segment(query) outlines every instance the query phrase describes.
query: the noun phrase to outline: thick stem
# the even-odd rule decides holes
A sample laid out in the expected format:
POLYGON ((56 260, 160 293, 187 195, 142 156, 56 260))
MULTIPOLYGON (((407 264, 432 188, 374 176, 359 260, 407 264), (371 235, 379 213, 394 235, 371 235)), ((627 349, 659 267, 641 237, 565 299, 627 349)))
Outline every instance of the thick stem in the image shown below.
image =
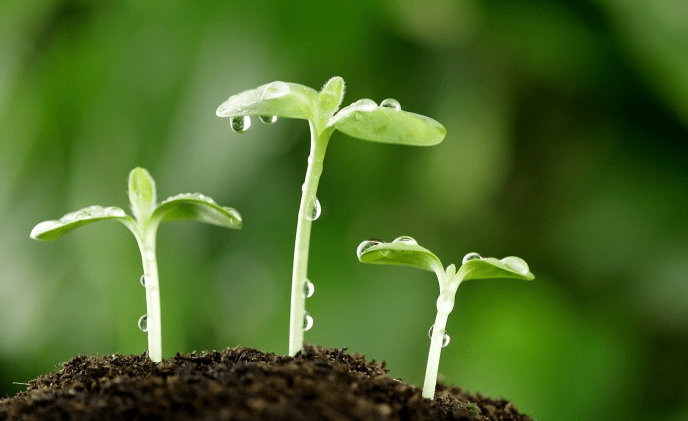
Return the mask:
POLYGON ((145 281, 147 312, 147 328, 146 332, 148 336, 148 350, 149 358, 154 362, 162 362, 161 327, 161 314, 158 271, 156 256, 156 231, 155 227, 149 227, 137 237, 142 259, 145 281))
POLYGON ((289 355, 293 356, 302 349, 304 333, 305 299, 304 289, 307 278, 307 274, 312 214, 314 203, 317 198, 317 190, 323 167, 323 161, 331 130, 321 133, 314 124, 310 121, 311 137, 311 147, 305 181, 302 188, 302 195, 299 210, 295 243, 292 279, 290 317, 289 344, 289 355))
POLYGON ((422 395, 424 398, 433 399, 435 391, 439 364, 443 340, 445 332, 448 313, 440 313, 438 312, 435 319, 428 358, 422 395))

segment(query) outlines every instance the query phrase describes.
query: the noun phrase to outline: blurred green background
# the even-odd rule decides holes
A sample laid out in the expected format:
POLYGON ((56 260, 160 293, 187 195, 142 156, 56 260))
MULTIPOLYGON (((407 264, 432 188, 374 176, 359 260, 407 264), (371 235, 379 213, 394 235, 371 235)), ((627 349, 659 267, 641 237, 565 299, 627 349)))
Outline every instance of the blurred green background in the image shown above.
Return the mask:
POLYGON ((435 148, 418 148, 368 143, 335 132, 330 144, 319 192, 324 214, 313 226, 309 275, 317 290, 306 306, 316 321, 305 340, 332 347, 342 347, 388 363, 392 375, 421 385, 438 290, 434 275, 406 268, 360 265, 354 253, 363 239, 411 235, 449 264, 472 250, 488 256, 518 255, 526 260, 537 277, 533 283, 498 280, 463 284, 447 328, 453 342, 443 351, 440 368, 444 381, 472 391, 513 400, 519 410, 541 420, 688 420, 688 153, 688 6, 684 0, 511 0, 395 0, 202 2, 180 1, 1 0, 0 13, 0 396, 11 395, 25 387, 17 384, 53 370, 76 354, 143 353, 147 338, 135 325, 146 308, 140 281, 141 264, 134 238, 119 223, 97 223, 52 243, 37 243, 27 237, 34 224, 92 204, 127 207, 126 176, 135 165, 148 168, 157 181, 160 199, 182 192, 201 192, 243 213, 244 229, 233 231, 191 222, 162 225, 159 236, 164 355, 241 345, 284 354, 287 349, 289 291, 296 216, 308 151, 308 125, 302 120, 282 120, 271 126, 257 124, 239 136, 214 111, 230 95, 277 79, 319 88, 331 76, 340 75, 348 82, 344 106, 360 98, 397 98, 404 109, 433 117, 447 126, 447 139, 435 148))

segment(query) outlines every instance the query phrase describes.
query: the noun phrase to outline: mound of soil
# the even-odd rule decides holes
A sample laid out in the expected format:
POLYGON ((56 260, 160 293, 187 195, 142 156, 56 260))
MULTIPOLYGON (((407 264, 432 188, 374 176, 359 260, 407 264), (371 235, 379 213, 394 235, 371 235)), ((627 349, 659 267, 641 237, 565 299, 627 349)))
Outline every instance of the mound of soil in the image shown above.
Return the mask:
POLYGON ((206 420, 210 421, 231 420, 328 420, 337 421, 360 420, 452 420, 461 421, 532 420, 528 416, 522 415, 507 401, 468 394, 459 389, 438 384, 435 400, 423 399, 420 388, 390 377, 384 363, 368 362, 359 354, 347 354, 344 349, 329 349, 305 345, 303 352, 295 357, 281 356, 247 348, 235 348, 216 352, 182 355, 155 364, 144 354, 140 356, 115 355, 102 357, 80 355, 65 363, 61 370, 32 380, 26 391, 0 401, 0 420, 206 420))

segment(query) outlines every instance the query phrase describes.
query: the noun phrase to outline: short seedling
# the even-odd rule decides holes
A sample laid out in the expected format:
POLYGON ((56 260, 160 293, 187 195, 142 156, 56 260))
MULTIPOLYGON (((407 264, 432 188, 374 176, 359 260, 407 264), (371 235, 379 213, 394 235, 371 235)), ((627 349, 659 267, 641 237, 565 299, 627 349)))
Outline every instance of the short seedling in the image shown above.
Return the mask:
POLYGON ((31 238, 38 240, 53 240, 83 225, 100 220, 115 220, 124 224, 135 235, 141 254, 144 273, 139 279, 146 290, 147 314, 139 318, 139 327, 148 334, 148 351, 150 359, 159 363, 162 359, 159 287, 156 253, 156 234, 159 224, 164 221, 181 220, 194 220, 233 229, 241 229, 242 221, 241 216, 235 209, 219 206, 210 198, 198 193, 190 193, 173 196, 158 204, 156 202, 156 189, 154 180, 144 168, 136 168, 129 174, 128 191, 133 217, 126 214, 123 209, 116 207, 91 206, 68 214, 58 220, 44 221, 35 226, 30 234, 31 238))
POLYGON ((305 299, 313 293, 313 285, 307 278, 307 270, 311 223, 319 217, 321 209, 317 196, 317 188, 323 168, 323 161, 330 138, 335 129, 356 138, 376 142, 410 145, 427 146, 439 144, 447 132, 441 124, 430 118, 401 110, 399 102, 393 99, 383 100, 379 105, 369 99, 361 99, 340 110, 345 84, 341 77, 333 77, 325 85, 320 92, 299 84, 276 81, 232 96, 218 107, 216 114, 221 117, 229 117, 232 129, 240 133, 247 130, 251 123, 250 116, 257 116, 266 124, 274 123, 278 117, 305 119, 309 121, 311 136, 311 146, 305 181, 303 185, 298 217, 292 277, 289 343, 289 355, 294 356, 302 347, 304 330, 308 330, 313 324, 312 318, 305 310, 305 299))
POLYGON ((499 260, 495 258, 483 258, 477 253, 470 253, 465 256, 459 269, 453 264, 444 269, 440 260, 431 252, 418 244, 412 237, 402 236, 389 243, 373 240, 364 241, 358 246, 357 253, 360 262, 409 266, 436 273, 439 282, 440 294, 436 304, 437 313, 434 325, 430 329, 429 334, 431 341, 422 395, 426 398, 433 399, 435 391, 441 348, 448 345, 450 339, 445 330, 448 316, 454 307, 455 295, 461 282, 468 280, 495 278, 509 278, 525 280, 531 280, 535 278, 525 261, 517 257, 511 256, 499 260))

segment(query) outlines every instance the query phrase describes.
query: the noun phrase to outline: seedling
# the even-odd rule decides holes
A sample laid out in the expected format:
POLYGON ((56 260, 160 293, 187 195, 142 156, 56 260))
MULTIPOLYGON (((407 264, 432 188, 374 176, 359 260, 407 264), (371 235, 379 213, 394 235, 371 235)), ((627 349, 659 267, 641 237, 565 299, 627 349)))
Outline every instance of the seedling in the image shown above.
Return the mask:
POLYGON ((321 208, 317 196, 317 188, 323 168, 323 161, 330 138, 335 129, 356 138, 375 142, 422 146, 436 145, 443 140, 446 130, 441 124, 430 118, 401 110, 399 102, 393 99, 385 99, 379 105, 370 99, 361 99, 339 110, 343 98, 345 85, 342 77, 333 77, 324 86, 320 92, 299 84, 276 81, 232 96, 218 107, 216 114, 221 117, 229 117, 231 128, 236 132, 243 133, 251 126, 251 116, 257 116, 266 124, 274 123, 278 117, 303 119, 308 120, 311 133, 311 146, 305 181, 303 185, 298 217, 293 264, 290 313, 289 355, 294 356, 302 347, 304 331, 312 327, 313 321, 305 309, 305 299, 313 293, 313 285, 307 278, 307 273, 311 223, 320 216, 321 208))
POLYGON ((525 261, 517 257, 511 256, 499 260, 491 257, 483 258, 477 253, 469 253, 464 257, 458 271, 453 263, 444 270, 440 259, 425 248, 420 246, 412 237, 402 236, 389 243, 373 240, 364 241, 357 247, 357 255, 359 260, 364 263, 371 263, 409 266, 436 273, 439 282, 440 294, 436 303, 437 313, 435 321, 429 332, 431 341, 422 396, 429 399, 433 399, 435 391, 441 348, 448 345, 450 338, 445 329, 448 316, 454 307, 455 295, 460 283, 467 280, 498 278, 508 278, 526 280, 531 280, 535 278, 525 261))
POLYGON ((160 203, 156 203, 156 189, 154 180, 144 168, 136 168, 129 173, 128 192, 133 217, 126 214, 124 210, 118 207, 91 206, 65 215, 58 220, 45 221, 36 225, 31 232, 30 237, 37 240, 53 240, 83 225, 102 220, 116 220, 125 225, 135 235, 141 255, 144 273, 139 280, 146 290, 147 313, 139 319, 139 328, 148 334, 148 351, 150 359, 155 362, 160 362, 162 358, 159 286, 156 252, 156 234, 159 224, 164 221, 183 220, 193 220, 238 230, 242 225, 241 215, 233 208, 219 206, 210 198, 198 193, 189 193, 173 196, 160 203))

